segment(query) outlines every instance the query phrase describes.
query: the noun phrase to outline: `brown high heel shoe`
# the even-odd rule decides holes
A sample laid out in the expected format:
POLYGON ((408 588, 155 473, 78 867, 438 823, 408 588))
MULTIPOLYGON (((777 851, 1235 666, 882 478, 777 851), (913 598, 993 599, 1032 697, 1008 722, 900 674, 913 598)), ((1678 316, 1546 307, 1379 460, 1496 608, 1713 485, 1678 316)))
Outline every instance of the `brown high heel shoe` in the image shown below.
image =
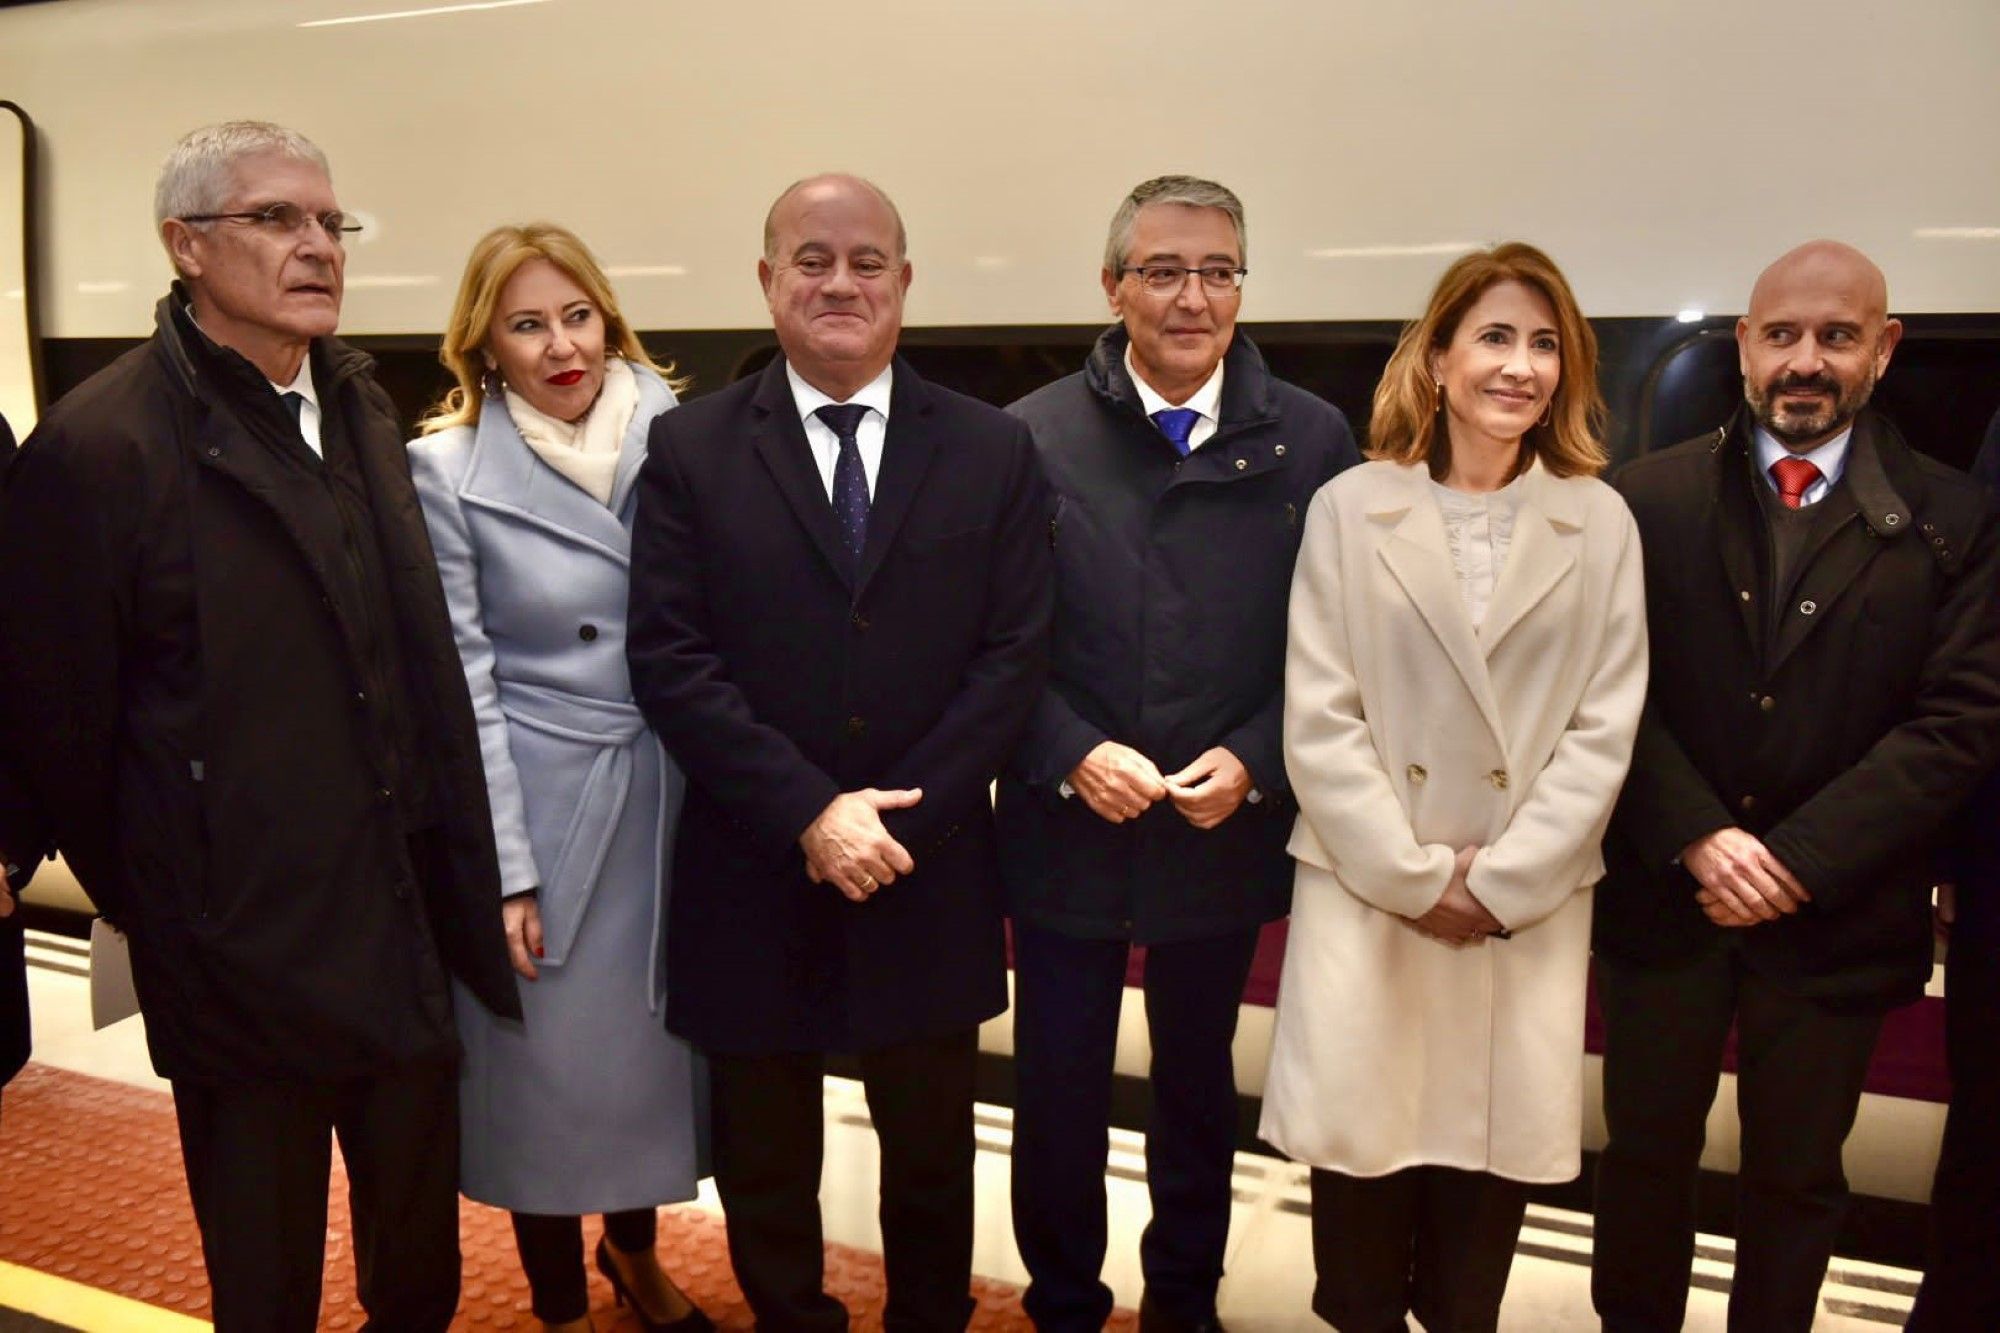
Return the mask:
POLYGON ((676 1319, 665 1321, 654 1320, 632 1293, 610 1254, 608 1240, 600 1238, 595 1254, 595 1265, 612 1287, 618 1306, 630 1305, 633 1315, 648 1333, 713 1333, 715 1326, 710 1318, 689 1299, 688 1311, 676 1319))

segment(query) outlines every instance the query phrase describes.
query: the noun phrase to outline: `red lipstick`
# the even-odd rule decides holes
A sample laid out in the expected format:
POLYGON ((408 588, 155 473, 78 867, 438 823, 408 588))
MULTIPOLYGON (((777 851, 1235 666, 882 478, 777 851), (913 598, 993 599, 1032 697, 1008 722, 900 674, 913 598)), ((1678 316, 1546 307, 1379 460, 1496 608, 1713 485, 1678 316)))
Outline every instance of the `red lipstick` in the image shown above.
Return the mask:
POLYGON ((581 369, 573 369, 548 377, 548 382, 561 387, 570 387, 581 381, 586 373, 581 369))

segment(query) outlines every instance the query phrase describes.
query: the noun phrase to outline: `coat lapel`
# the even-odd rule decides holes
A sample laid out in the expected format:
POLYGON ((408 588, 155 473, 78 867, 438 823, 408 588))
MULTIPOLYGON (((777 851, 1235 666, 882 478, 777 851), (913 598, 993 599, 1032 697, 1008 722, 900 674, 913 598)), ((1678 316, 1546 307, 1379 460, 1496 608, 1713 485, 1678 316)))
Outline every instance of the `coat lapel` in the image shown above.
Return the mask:
POLYGON ((895 361, 889 418, 881 465, 871 506, 856 586, 857 595, 864 590, 890 549, 931 465, 938 444, 931 426, 932 405, 929 388, 905 362, 895 361))
POLYGON ((1827 612, 1858 581, 1862 570, 1891 542, 1912 526, 1910 507, 1885 474, 1875 440, 1880 419, 1866 413, 1857 421, 1841 483, 1819 504, 1828 508, 1781 608, 1767 671, 1775 673, 1828 617, 1827 612))
POLYGON ((1488 657, 1509 632, 1564 579, 1576 561, 1574 536, 1582 529, 1582 517, 1568 492, 1537 463, 1521 478, 1523 493, 1512 531, 1511 539, 1485 616, 1476 635, 1488 657))
POLYGON ((754 447, 805 532, 834 573, 852 589, 855 575, 838 535, 827 492, 811 456, 811 452, 786 375, 784 358, 776 357, 763 372, 752 402, 754 447))
POLYGON ((1382 503, 1369 509, 1369 518, 1390 527, 1377 552, 1419 612, 1465 684, 1497 742, 1505 749, 1505 733, 1482 650, 1475 636, 1456 583, 1441 516, 1426 490, 1429 475, 1421 465, 1396 469, 1393 494, 1386 494, 1382 503))
MULTIPOLYGON (((598 552, 621 564, 629 564, 629 535, 614 512, 540 461, 517 431, 501 400, 489 398, 483 406, 460 496, 468 506, 501 514, 563 541, 598 552)), ((625 453, 631 454, 631 434, 628 430, 625 453)), ((635 413, 634 428, 642 426, 635 413)))
POLYGON ((1756 510, 1757 500, 1747 487, 1756 483, 1743 452, 1751 447, 1747 426, 1740 415, 1731 426, 1718 429, 1711 448, 1712 482, 1704 532, 1723 566, 1729 588, 1733 591, 1751 655, 1762 655, 1765 599, 1758 569, 1758 555, 1754 545, 1764 529, 1762 516, 1756 510))

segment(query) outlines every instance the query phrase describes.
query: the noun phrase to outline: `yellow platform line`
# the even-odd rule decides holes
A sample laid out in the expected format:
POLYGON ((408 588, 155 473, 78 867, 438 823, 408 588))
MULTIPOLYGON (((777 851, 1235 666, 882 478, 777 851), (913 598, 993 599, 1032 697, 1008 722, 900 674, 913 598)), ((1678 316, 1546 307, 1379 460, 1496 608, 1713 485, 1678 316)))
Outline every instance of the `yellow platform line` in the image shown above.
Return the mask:
POLYGON ((15 1264, 0 1262, 0 1308, 13 1309, 89 1333, 192 1333, 213 1328, 208 1322, 15 1264))

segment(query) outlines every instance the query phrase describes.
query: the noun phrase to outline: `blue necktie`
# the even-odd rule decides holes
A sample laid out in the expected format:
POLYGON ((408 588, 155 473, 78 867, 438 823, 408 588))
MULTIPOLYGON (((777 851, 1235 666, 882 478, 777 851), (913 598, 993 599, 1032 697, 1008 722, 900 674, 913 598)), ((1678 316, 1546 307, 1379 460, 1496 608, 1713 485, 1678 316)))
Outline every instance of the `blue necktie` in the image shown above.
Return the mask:
POLYGON ((870 500, 864 467, 858 449, 857 430, 868 409, 858 403, 821 406, 815 413, 838 437, 839 451, 833 474, 831 493, 832 507, 844 546, 851 561, 858 561, 865 539, 870 500))
POLYGON ((289 409, 294 418, 295 425, 299 427, 302 435, 302 413, 305 400, 301 394, 292 391, 288 391, 281 394, 281 399, 289 409))
POLYGON ((1192 408, 1169 408, 1153 413, 1151 418, 1183 458, 1191 452, 1189 440, 1195 425, 1202 415, 1192 408))

